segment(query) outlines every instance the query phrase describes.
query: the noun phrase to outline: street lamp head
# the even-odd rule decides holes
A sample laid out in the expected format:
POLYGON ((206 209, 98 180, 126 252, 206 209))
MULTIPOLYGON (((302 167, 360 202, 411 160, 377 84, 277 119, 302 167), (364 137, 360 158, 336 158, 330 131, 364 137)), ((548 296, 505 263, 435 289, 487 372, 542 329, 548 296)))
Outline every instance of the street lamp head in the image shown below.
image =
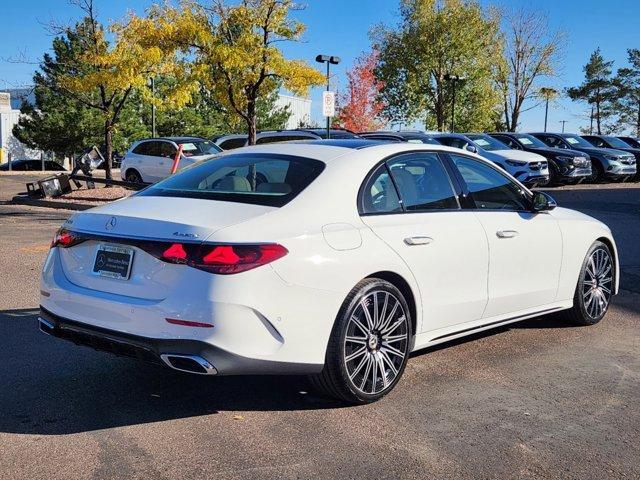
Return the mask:
POLYGON ((320 63, 324 63, 327 62, 336 65, 341 61, 340 57, 335 56, 321 55, 317 55, 316 58, 316 62, 320 63))

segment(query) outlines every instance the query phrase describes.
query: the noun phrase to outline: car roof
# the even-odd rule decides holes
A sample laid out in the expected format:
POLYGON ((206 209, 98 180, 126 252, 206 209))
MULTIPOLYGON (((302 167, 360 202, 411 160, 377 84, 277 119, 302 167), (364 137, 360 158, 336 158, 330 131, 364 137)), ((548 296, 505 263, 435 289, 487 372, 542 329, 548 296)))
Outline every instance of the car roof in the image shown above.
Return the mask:
MULTIPOLYGON (((319 160, 326 163, 350 153, 364 149, 381 152, 380 158, 398 153, 409 153, 413 151, 439 151, 455 153, 461 153, 460 149, 437 144, 393 143, 381 141, 362 139, 319 139, 306 141, 300 140, 285 142, 254 145, 226 151, 220 155, 231 155, 247 153, 273 153, 296 156, 319 160)), ((466 155, 480 157, 470 152, 464 152, 466 155)), ((377 154, 370 158, 378 158, 377 154)))
POLYGON ((170 137, 154 137, 141 139, 139 142, 148 141, 155 141, 160 140, 167 141, 171 141, 175 143, 179 143, 193 141, 209 141, 201 137, 185 136, 172 136, 170 137))

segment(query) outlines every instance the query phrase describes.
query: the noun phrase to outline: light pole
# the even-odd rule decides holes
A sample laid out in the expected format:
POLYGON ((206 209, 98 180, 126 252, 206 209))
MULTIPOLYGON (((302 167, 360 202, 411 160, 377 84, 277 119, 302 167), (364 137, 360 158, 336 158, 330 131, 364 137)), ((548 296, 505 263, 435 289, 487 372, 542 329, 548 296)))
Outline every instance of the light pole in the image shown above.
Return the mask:
MULTIPOLYGON (((156 108, 155 103, 152 103, 151 110, 151 117, 152 137, 155 138, 156 136, 156 108)), ((150 77, 150 86, 151 92, 153 97, 155 97, 155 79, 154 77, 150 77)))
POLYGON ((566 132, 565 131, 565 124, 569 121, 563 120, 562 120, 558 122, 562 124, 562 133, 566 132))
POLYGON ((454 133, 455 131, 455 110, 456 90, 456 86, 457 82, 461 82, 467 79, 466 77, 450 74, 444 74, 444 80, 450 82, 451 82, 453 91, 452 105, 451 116, 451 132, 454 133))
MULTIPOLYGON (((316 55, 316 62, 321 63, 326 63, 326 91, 328 92, 330 89, 329 83, 330 73, 330 64, 338 65, 341 61, 340 57, 335 56, 321 55, 316 55)), ((327 116, 327 126, 326 124, 327 132, 327 138, 330 138, 330 125, 331 117, 327 116)))
POLYGON ((550 87, 543 87, 539 89, 539 94, 544 98, 546 102, 545 109, 544 132, 548 131, 547 130, 547 126, 548 114, 549 103, 551 99, 555 98, 558 93, 557 90, 550 87))

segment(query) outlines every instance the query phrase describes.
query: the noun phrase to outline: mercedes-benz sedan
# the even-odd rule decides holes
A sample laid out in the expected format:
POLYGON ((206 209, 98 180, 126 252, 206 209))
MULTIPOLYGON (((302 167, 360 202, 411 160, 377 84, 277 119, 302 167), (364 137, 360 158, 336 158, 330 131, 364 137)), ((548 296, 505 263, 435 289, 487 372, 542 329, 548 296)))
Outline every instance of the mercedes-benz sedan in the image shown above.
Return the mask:
POLYGON ((308 374, 316 388, 350 403, 367 403, 381 398, 397 385, 412 351, 521 320, 561 311, 577 324, 588 325, 601 321, 618 286, 618 261, 613 235, 604 224, 578 212, 556 207, 552 199, 543 193, 533 193, 496 166, 478 155, 443 146, 402 143, 384 144, 363 139, 304 142, 241 148, 196 165, 128 198, 72 216, 56 234, 42 273, 40 329, 49 334, 109 352, 157 362, 178 370, 209 375, 256 374, 308 374))

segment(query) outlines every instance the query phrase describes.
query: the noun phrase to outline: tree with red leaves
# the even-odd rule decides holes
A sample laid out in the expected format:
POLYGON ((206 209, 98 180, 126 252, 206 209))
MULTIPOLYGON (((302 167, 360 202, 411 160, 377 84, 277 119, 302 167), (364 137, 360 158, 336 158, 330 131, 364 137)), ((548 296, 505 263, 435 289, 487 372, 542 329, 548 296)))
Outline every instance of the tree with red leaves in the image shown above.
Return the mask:
POLYGON ((374 75, 374 71, 377 65, 379 53, 376 49, 358 57, 352 69, 347 72, 348 83, 347 90, 344 94, 338 95, 338 110, 337 123, 342 127, 357 132, 377 130, 383 127, 387 122, 380 114, 385 105, 378 98, 378 94, 383 85, 374 75))

